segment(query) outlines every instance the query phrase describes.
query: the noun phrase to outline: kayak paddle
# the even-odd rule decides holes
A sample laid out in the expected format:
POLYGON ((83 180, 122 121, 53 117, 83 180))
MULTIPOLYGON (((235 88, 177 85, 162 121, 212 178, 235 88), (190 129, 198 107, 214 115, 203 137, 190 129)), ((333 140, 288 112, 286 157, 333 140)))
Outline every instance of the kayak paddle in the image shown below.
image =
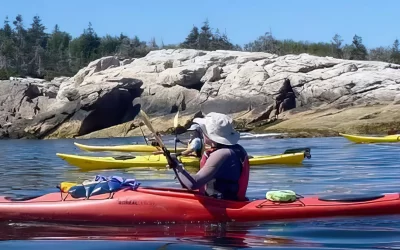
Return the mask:
MULTIPOLYGON (((178 174, 176 168, 175 169, 176 162, 173 160, 169 151, 165 146, 158 132, 156 132, 151 123, 149 118, 146 113, 142 110, 140 111, 143 121, 149 129, 154 135, 161 148, 163 151, 167 161, 170 168, 172 168, 174 172, 176 177, 178 176, 178 174)), ((185 186, 179 178, 177 178, 179 181, 179 182, 183 188, 187 188, 185 186)))
POLYGON ((175 155, 177 152, 177 129, 179 122, 178 124, 179 113, 179 109, 177 113, 175 116, 174 121, 175 137, 175 155))
POLYGON ((311 149, 309 148, 291 148, 293 149, 289 149, 285 150, 283 154, 287 154, 298 153, 305 152, 305 156, 309 159, 311 158, 311 149))
POLYGON ((297 153, 302 152, 309 152, 311 151, 310 148, 290 148, 286 150, 285 150, 283 154, 297 153))
MULTIPOLYGON (((153 133, 156 140, 159 144, 166 157, 168 163, 171 168, 175 163, 172 158, 169 151, 164 144, 158 132, 156 132, 151 123, 149 118, 146 113, 142 110, 140 110, 140 113, 143 121, 150 131, 153 133)), ((175 168, 173 168, 174 170, 175 172, 175 168)))
POLYGON ((141 125, 139 125, 139 127, 143 136, 144 139, 146 143, 147 146, 148 144, 148 142, 141 127, 141 125))

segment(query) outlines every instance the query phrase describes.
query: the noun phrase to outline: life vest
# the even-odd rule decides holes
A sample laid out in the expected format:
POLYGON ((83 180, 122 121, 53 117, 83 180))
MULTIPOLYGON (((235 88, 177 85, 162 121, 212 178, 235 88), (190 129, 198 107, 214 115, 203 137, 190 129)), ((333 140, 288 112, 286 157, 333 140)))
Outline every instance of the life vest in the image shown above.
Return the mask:
MULTIPOLYGON (((239 148, 229 148, 234 151, 242 165, 241 167, 241 171, 239 179, 235 183, 238 187, 236 195, 236 199, 240 201, 246 200, 246 191, 248 186, 250 166, 248 157, 245 152, 237 152, 242 150, 239 148), (239 156, 244 153, 243 157, 239 156)), ((213 188, 213 184, 212 183, 210 188, 207 184, 199 190, 200 192, 205 193, 210 196, 219 196, 218 191, 213 188)), ((200 161, 200 170, 204 166, 211 153, 215 152, 219 148, 212 148, 205 151, 200 161)), ((224 182, 224 179, 213 179, 209 184, 217 181, 224 182)), ((232 185, 232 180, 228 182, 232 185)))
MULTIPOLYGON (((199 138, 201 142, 201 146, 200 149, 199 149, 194 152, 196 155, 196 156, 200 158, 200 156, 201 158, 204 151, 205 146, 204 144, 204 140, 203 142, 202 138, 199 138)), ((187 143, 189 144, 196 138, 192 138, 194 139, 192 139, 187 143)))

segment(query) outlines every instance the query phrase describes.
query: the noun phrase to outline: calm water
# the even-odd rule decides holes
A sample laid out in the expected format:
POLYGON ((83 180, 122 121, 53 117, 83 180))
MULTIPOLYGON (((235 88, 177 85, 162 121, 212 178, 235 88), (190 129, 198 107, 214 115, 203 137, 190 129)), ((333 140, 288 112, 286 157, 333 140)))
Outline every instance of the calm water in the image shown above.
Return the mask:
MULTIPOLYGON (((245 225, 202 225, 166 226, 102 227, 12 224, 0 224, 0 249, 72 249, 76 250, 129 249, 137 248, 156 249, 227 249, 262 248, 291 249, 295 248, 314 249, 400 249, 400 216, 310 220, 298 222, 280 222, 245 225)), ((241 141, 250 154, 271 154, 280 153, 290 147, 311 147, 312 159, 305 159, 303 166, 291 167, 278 165, 252 168, 248 196, 253 197, 264 197, 267 191, 273 189, 291 189, 302 195, 317 194, 363 192, 387 192, 400 191, 400 144, 354 145, 341 138, 286 139, 280 140, 266 138, 241 141)), ((0 141, 0 172, 1 176, 0 193, 8 195, 34 195, 56 190, 55 186, 62 181, 82 181, 98 174, 134 177, 144 185, 179 187, 173 179, 173 172, 169 170, 140 169, 132 170, 81 172, 55 156, 56 152, 92 155, 111 154, 82 152, 73 145, 73 140, 55 140, 39 141, 21 140, 15 141, 0 141)), ((81 140, 82 143, 97 145, 112 145, 143 142, 141 138, 81 140)))

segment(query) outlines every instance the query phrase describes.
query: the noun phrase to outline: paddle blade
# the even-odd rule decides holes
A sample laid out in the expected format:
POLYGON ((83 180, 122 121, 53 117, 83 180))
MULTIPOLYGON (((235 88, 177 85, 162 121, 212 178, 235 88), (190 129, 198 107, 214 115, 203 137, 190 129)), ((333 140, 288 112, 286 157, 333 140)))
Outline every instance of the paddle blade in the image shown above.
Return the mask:
POLYGON ((179 110, 175 116, 174 121, 174 128, 177 128, 179 124, 179 120, 178 122, 179 116, 179 110))
POLYGON ((293 149, 288 149, 284 151, 284 154, 297 153, 306 152, 310 153, 311 149, 309 148, 291 148, 293 149))
POLYGON ((300 153, 304 152, 304 157, 308 158, 309 160, 311 157, 311 149, 309 148, 292 148, 294 149, 289 149, 285 150, 284 154, 300 153))
POLYGON ((155 131, 150 122, 150 120, 146 113, 142 110, 140 110, 140 113, 143 119, 142 119, 145 124, 151 132, 155 134, 155 131))
POLYGON ((143 121, 148 128, 154 135, 155 138, 162 148, 166 148, 165 147, 161 139, 156 132, 151 123, 149 118, 145 112, 141 109, 140 112, 143 121))

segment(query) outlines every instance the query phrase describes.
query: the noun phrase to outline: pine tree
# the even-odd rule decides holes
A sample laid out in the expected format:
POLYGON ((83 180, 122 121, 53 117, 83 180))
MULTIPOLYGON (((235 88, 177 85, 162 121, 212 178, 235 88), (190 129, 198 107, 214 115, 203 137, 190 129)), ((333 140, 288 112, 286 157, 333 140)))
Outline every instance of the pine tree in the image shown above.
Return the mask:
POLYGON ((121 43, 119 37, 112 37, 112 36, 107 34, 106 36, 102 37, 100 41, 100 45, 99 52, 101 56, 114 55, 116 54, 121 43))
POLYGON ((19 14, 13 22, 13 24, 15 27, 14 43, 15 45, 15 52, 14 56, 16 65, 16 71, 19 76, 23 76, 26 75, 27 71, 26 65, 25 60, 26 62, 26 31, 23 24, 23 19, 21 15, 19 14))
POLYGON ((333 52, 333 56, 337 58, 343 58, 343 54, 342 45, 343 40, 340 35, 336 34, 335 35, 332 39, 331 44, 332 42, 333 52))
POLYGON ((212 33, 208 20, 206 20, 201 28, 201 31, 199 35, 198 43, 199 47, 198 48, 202 50, 209 50, 213 34, 212 33))
POLYGON ((400 40, 396 39, 393 44, 391 53, 390 58, 390 62, 397 64, 400 64, 400 56, 399 45, 399 41, 400 40))
POLYGON ((199 48, 199 31, 197 27, 195 26, 193 26, 193 27, 189 34, 183 43, 181 43, 181 47, 189 49, 195 49, 199 48))
POLYGON ((44 63, 45 65, 44 58, 45 50, 47 43, 47 35, 45 32, 45 26, 41 22, 40 16, 34 16, 33 21, 30 27, 27 32, 27 48, 30 50, 25 53, 28 61, 28 65, 27 74, 33 76, 38 77, 42 77, 44 72, 44 63))
POLYGON ((15 45, 13 39, 13 32, 11 27, 9 23, 8 17, 6 17, 3 28, 1 29, 0 30, 0 80, 3 79, 7 79, 15 73, 14 71, 16 66, 15 65, 15 45))
POLYGON ((62 75, 67 76, 71 75, 69 51, 69 45, 72 38, 68 33, 60 31, 59 26, 56 24, 52 32, 49 36, 47 43, 46 50, 46 79, 51 79, 56 76, 61 74, 62 75))
POLYGON ((70 51, 74 61, 74 69, 77 70, 85 66, 90 62, 98 58, 99 58, 99 48, 101 43, 99 38, 93 28, 91 22, 89 22, 88 28, 83 30, 83 34, 76 38, 71 41, 70 51))
POLYGON ((362 43, 362 38, 359 36, 355 35, 353 38, 352 45, 352 49, 350 55, 350 60, 366 60, 368 55, 367 49, 366 48, 362 43))

